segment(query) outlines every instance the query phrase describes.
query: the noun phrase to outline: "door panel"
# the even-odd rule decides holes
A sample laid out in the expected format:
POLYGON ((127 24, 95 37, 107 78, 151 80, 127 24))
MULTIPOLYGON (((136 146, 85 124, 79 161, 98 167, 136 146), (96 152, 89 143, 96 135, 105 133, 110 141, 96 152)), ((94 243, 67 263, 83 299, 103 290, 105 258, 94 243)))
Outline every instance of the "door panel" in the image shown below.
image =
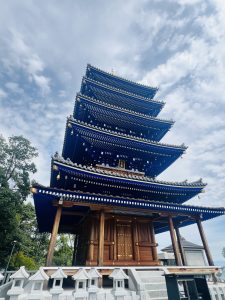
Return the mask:
POLYGON ((118 260, 133 260, 133 249, 131 224, 129 223, 121 222, 117 222, 116 226, 117 236, 117 254, 118 260))

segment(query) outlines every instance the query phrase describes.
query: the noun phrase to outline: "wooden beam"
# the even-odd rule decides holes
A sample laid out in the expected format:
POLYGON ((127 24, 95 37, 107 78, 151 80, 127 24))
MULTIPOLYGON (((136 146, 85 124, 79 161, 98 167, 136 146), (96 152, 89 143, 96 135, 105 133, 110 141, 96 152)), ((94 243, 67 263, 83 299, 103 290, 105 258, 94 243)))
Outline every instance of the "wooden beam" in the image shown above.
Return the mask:
POLYGON ((187 263, 184 251, 184 247, 183 249, 181 238, 182 240, 180 233, 179 228, 177 225, 175 228, 178 244, 178 245, 181 257, 182 262, 184 266, 187 266, 187 263))
POLYGON ((175 234, 173 220, 172 221, 172 216, 169 216, 168 218, 169 222, 169 226, 171 238, 173 249, 175 257, 175 259, 177 266, 181 266, 182 265, 181 260, 179 253, 178 245, 177 242, 175 234))
POLYGON ((206 255, 208 262, 208 263, 210 266, 214 266, 214 264, 209 248, 207 241, 202 225, 200 218, 199 218, 196 220, 198 227, 202 242, 206 255))
POLYGON ((52 231, 49 245, 47 257, 46 262, 46 266, 51 266, 54 252, 56 243, 59 226, 60 221, 62 212, 62 205, 58 205, 55 217, 52 231))
POLYGON ((63 210, 62 215, 66 215, 79 216, 85 216, 88 214, 76 211, 64 211, 63 210))
MULTIPOLYGON (((115 211, 117 211, 121 210, 121 211, 129 213, 129 212, 138 213, 142 213, 142 216, 146 216, 148 214, 150 215, 147 217, 153 219, 151 214, 157 213, 156 214, 162 215, 158 218, 163 217, 167 217, 169 213, 168 212, 167 210, 158 212, 158 210, 141 208, 137 209, 138 208, 130 208, 122 206, 115 206, 108 204, 95 204, 88 202, 83 201, 85 202, 82 202, 82 206, 88 207, 92 210, 94 211, 98 211, 103 210, 108 213, 113 213, 114 215, 115 211)), ((171 212, 170 215, 177 216, 182 216, 195 219, 194 215, 187 212, 171 212)), ((76 202, 65 200, 64 199, 63 206, 64 207, 81 206, 81 202, 76 202)), ((57 206, 57 201, 53 201, 53 206, 57 206)))
POLYGON ((98 265, 101 266, 103 265, 104 259, 104 234, 105 218, 105 213, 102 209, 100 212, 99 225, 99 236, 98 253, 98 265))

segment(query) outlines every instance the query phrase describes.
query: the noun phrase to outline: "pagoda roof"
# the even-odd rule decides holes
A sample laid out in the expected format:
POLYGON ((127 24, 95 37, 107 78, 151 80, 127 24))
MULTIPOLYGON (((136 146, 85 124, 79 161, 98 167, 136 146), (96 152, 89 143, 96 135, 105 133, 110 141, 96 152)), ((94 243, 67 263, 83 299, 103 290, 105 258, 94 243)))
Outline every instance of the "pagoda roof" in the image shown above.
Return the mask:
POLYGON ((166 133, 171 127, 175 122, 172 120, 168 120, 156 118, 151 116, 126 109, 97 100, 86 96, 79 93, 76 98, 74 110, 74 118, 84 122, 90 123, 90 114, 98 121, 103 125, 110 124, 123 129, 131 129, 135 132, 139 131, 143 132, 148 131, 149 138, 155 141, 159 141, 166 133))
POLYGON ((162 143, 114 131, 88 124, 70 117, 67 123, 63 149, 63 158, 69 158, 74 162, 90 165, 92 163, 100 163, 102 162, 100 158, 103 151, 110 152, 109 159, 110 163, 113 167, 113 163, 118 155, 125 155, 127 161, 131 167, 137 165, 137 169, 146 173, 146 175, 154 177, 158 175, 162 172, 185 152, 187 148, 185 145, 175 145, 162 143), (90 155, 95 155, 90 162, 91 157, 90 155), (143 162, 145 162, 145 166, 143 166, 143 162))
POLYGON ((97 99, 110 104, 116 105, 120 107, 126 108, 130 108, 135 111, 139 111, 139 112, 148 114, 153 116, 157 116, 160 111, 165 104, 165 102, 151 99, 147 98, 116 88, 91 79, 83 76, 81 87, 81 94, 85 95, 89 97, 97 99))
POLYGON ((109 212, 114 213, 143 216, 153 218, 155 225, 154 225, 156 234, 169 230, 167 217, 166 213, 173 214, 174 225, 179 224, 180 227, 189 225, 195 223, 195 219, 200 216, 202 220, 207 220, 225 214, 225 209, 222 207, 215 208, 190 205, 183 205, 172 203, 164 203, 156 201, 148 201, 141 199, 135 199, 115 197, 108 195, 94 194, 76 191, 70 191, 47 187, 36 184, 32 188, 38 225, 40 232, 51 232, 57 207, 52 204, 59 202, 60 199, 68 203, 72 203, 67 207, 63 207, 60 225, 59 232, 69 232, 73 233, 77 226, 84 216, 88 214, 91 206, 103 207, 108 209, 109 212), (72 224, 73 231, 68 231, 69 225, 72 224), (66 212, 70 211, 70 215, 66 212))
POLYGON ((102 70, 89 64, 87 66, 86 72, 86 76, 94 79, 101 82, 129 91, 131 91, 134 93, 144 96, 144 97, 153 98, 158 90, 158 88, 156 87, 152 87, 132 81, 119 76, 102 70))
POLYGON ((88 190, 93 193, 103 192, 106 188, 111 194, 115 196, 131 195, 132 198, 141 198, 156 201, 167 202, 182 203, 190 199, 201 192, 206 185, 200 180, 196 182, 189 183, 185 182, 173 182, 161 181, 144 176, 134 175, 122 175, 119 169, 110 171, 100 169, 90 166, 82 166, 60 157, 55 157, 52 162, 51 186, 60 188, 74 190, 74 184, 76 184, 77 188, 88 190), (58 175, 58 174, 60 174, 60 179, 58 175))

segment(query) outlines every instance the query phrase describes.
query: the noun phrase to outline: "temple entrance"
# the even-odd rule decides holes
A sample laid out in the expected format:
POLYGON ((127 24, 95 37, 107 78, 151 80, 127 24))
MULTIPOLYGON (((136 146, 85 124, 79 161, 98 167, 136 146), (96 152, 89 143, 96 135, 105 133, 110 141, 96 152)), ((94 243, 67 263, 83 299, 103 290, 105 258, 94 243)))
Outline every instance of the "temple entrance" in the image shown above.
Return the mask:
MULTIPOLYGON (((99 214, 95 213, 85 220, 87 221, 82 232, 86 230, 89 231, 89 238, 87 238, 86 245, 88 245, 87 254, 86 265, 109 265, 107 266, 116 265, 158 265, 159 263, 157 256, 157 251, 156 249, 157 245, 155 241, 154 234, 153 224, 149 218, 139 218, 137 221, 136 217, 110 214, 104 214, 104 223, 100 221, 99 214)), ((77 264, 81 261, 77 260, 77 264)))
POLYGON ((118 221, 116 225, 117 245, 117 251, 118 255, 117 256, 119 261, 129 261, 133 260, 133 250, 132 233, 131 222, 127 223, 128 222, 124 222, 118 221))

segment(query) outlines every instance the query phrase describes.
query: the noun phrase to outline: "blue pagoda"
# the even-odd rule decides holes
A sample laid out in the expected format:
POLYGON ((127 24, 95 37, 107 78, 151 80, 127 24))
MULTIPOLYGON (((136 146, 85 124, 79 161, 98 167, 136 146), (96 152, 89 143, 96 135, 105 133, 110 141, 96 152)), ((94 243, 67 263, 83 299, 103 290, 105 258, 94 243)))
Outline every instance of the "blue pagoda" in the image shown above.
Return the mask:
POLYGON ((157 176, 184 154, 186 149, 185 145, 173 145, 160 142, 163 137, 173 126, 173 121, 157 117, 165 103, 154 99, 157 88, 142 85, 103 71, 91 65, 87 65, 86 73, 82 80, 80 92, 77 94, 73 114, 67 118, 63 148, 61 157, 57 152, 52 158, 50 187, 35 184, 32 188, 38 224, 40 232, 51 232, 51 236, 47 258, 47 266, 51 265, 58 233, 70 233, 75 235, 73 264, 95 266, 139 266, 158 266, 156 235, 166 231, 170 232, 174 252, 177 265, 185 264, 180 239, 179 228, 192 224, 197 224, 209 265, 214 265, 202 226, 202 221, 210 219, 224 214, 224 208, 214 208, 189 205, 183 203, 202 192, 205 186, 201 180, 194 182, 170 182, 157 180, 157 176))

